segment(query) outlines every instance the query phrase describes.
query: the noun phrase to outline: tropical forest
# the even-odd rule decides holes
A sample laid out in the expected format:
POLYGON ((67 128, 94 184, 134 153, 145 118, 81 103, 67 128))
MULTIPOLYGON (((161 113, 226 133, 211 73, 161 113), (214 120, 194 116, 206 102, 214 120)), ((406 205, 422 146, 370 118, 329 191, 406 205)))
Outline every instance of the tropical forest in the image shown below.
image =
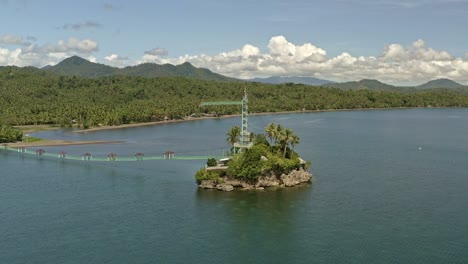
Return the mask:
POLYGON ((222 106, 200 107, 200 103, 206 101, 237 101, 241 99, 246 88, 249 98, 249 109, 250 113, 289 111, 384 108, 415 107, 468 107, 468 96, 445 89, 437 89, 409 92, 399 92, 360 90, 350 90, 290 83, 282 84, 267 84, 255 82, 228 82, 203 80, 184 77, 164 77, 112 76, 93 78, 60 75, 30 67, 22 68, 8 66, 0 68, 0 121, 6 125, 24 125, 47 124, 65 127, 70 126, 78 126, 84 128, 108 125, 116 125, 145 122, 191 118, 208 115, 217 116, 240 113, 241 108, 234 106, 222 106))

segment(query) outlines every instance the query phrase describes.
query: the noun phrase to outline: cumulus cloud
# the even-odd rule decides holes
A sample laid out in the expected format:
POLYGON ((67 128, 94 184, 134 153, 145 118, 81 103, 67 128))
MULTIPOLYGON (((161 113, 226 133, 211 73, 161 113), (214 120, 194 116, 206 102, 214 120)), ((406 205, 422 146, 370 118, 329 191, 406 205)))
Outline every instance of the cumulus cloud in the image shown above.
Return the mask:
POLYGON ((406 48, 399 44, 391 44, 385 47, 383 54, 383 59, 389 61, 406 61, 410 60, 433 61, 449 61, 454 59, 448 52, 444 51, 437 51, 430 48, 426 49, 424 40, 419 39, 413 43, 412 47, 406 48))
POLYGON ((86 57, 90 57, 93 52, 98 51, 98 44, 96 41, 89 39, 85 39, 81 40, 76 38, 71 38, 67 40, 60 40, 55 44, 43 44, 45 45, 30 44, 27 46, 22 46, 21 48, 11 49, 0 47, 0 65, 32 66, 41 67, 45 65, 53 65, 64 59, 73 55, 78 55, 86 57))
MULTIPOLYGON (((240 48, 211 55, 202 54, 196 55, 187 55, 170 58, 166 49, 157 48, 144 52, 141 58, 135 60, 115 54, 110 54, 104 58, 105 63, 118 67, 148 62, 178 64, 189 62, 198 67, 202 67, 227 76, 246 79, 256 77, 279 76, 305 76, 321 78, 337 81, 347 81, 365 79, 376 79, 393 84, 415 84, 438 78, 449 78, 462 83, 468 83, 468 55, 461 57, 456 57, 444 50, 438 50, 428 47, 424 40, 418 39, 412 43, 407 44, 391 43, 382 48, 382 52, 373 56, 359 56, 345 51, 335 56, 329 56, 325 49, 310 43, 297 44, 289 41, 283 36, 273 36, 267 46, 262 48, 249 44, 245 44, 240 48)), ((9 46, 19 46, 11 49, 0 46, 0 65, 11 64, 21 66, 43 66, 47 64, 54 64, 72 55, 79 55, 85 57, 97 59, 91 55, 98 50, 98 43, 90 39, 79 39, 73 38, 59 41, 55 44, 47 44, 43 45, 31 44, 26 46, 19 44, 23 39, 16 37, 2 37, 4 43, 18 43, 9 46)))
POLYGON ((112 66, 117 67, 122 67, 126 65, 129 58, 127 57, 123 57, 119 55, 115 54, 113 54, 106 56, 104 59, 106 62, 112 66))
POLYGON ((67 30, 73 30, 77 31, 88 28, 98 28, 102 26, 100 23, 93 21, 84 21, 86 22, 74 23, 69 23, 62 26, 62 29, 67 30))
POLYGON ((147 62, 180 64, 187 61, 198 67, 204 67, 218 73, 237 78, 246 78, 276 76, 306 76, 322 78, 338 81, 347 81, 367 78, 376 79, 394 84, 414 84, 438 78, 450 78, 464 83, 468 82, 468 58, 456 58, 446 51, 428 48, 425 42, 420 39, 407 46, 400 44, 390 44, 384 47, 382 53, 377 56, 358 56, 345 52, 333 57, 327 56, 326 50, 316 46, 311 43, 297 44, 290 42, 283 36, 274 36, 269 41, 266 52, 261 52, 260 48, 248 44, 239 49, 212 55, 186 55, 175 58, 163 58, 162 56, 145 54, 137 63, 147 62))
POLYGON ((89 56, 85 58, 87 60, 94 63, 97 63, 97 58, 93 56, 89 56))

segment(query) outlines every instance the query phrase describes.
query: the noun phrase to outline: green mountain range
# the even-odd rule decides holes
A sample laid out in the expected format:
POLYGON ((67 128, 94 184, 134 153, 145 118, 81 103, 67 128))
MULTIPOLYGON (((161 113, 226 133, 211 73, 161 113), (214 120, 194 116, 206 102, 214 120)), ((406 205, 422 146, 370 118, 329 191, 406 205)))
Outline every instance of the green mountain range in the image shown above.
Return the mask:
POLYGON ((277 84, 292 83, 337 88, 345 90, 364 90, 383 91, 406 92, 413 92, 417 90, 440 89, 448 89, 455 90, 459 92, 468 93, 468 87, 458 83, 449 79, 438 79, 416 86, 397 86, 391 85, 372 79, 365 79, 358 81, 354 81, 338 83, 331 81, 308 77, 270 77, 268 78, 256 78, 248 80, 249 81, 273 84, 277 84))
POLYGON ((387 91, 396 90, 399 88, 398 87, 391 85, 386 84, 381 82, 377 80, 369 79, 362 79, 364 80, 357 81, 345 82, 341 83, 325 84, 324 86, 337 88, 349 90, 382 90, 387 91))
POLYGON ((356 81, 337 83, 331 81, 309 77, 280 77, 258 78, 247 80, 241 80, 221 75, 204 68, 198 68, 187 62, 180 65, 145 63, 134 66, 130 66, 123 68, 114 67, 98 63, 94 63, 77 56, 72 56, 53 66, 47 66, 40 69, 32 67, 24 67, 22 72, 41 72, 44 74, 52 74, 90 78, 94 78, 110 76, 137 76, 150 78, 159 77, 185 77, 193 79, 212 81, 231 82, 242 82, 240 81, 266 83, 279 85, 287 83, 301 84, 337 88, 345 90, 365 90, 382 91, 405 92, 413 92, 418 90, 439 89, 449 89, 461 93, 468 94, 468 87, 458 83, 449 79, 438 79, 416 86, 395 86, 383 83, 377 80, 367 79, 356 81))
POLYGON ((120 69, 109 66, 103 64, 95 63, 89 61, 77 56, 73 56, 64 60, 53 66, 47 66, 41 69, 55 73, 59 75, 66 75, 84 77, 89 77, 91 78, 109 76, 114 75, 120 69))
POLYGON ((406 92, 410 92, 418 90, 441 89, 449 89, 454 90, 463 91, 468 89, 468 87, 460 84, 454 81, 447 79, 441 79, 433 80, 418 86, 395 86, 383 83, 377 80, 369 79, 362 79, 364 80, 339 83, 326 84, 322 86, 331 87, 343 89, 348 90, 364 90, 383 91, 406 92))
POLYGON ((43 70, 55 73, 61 75, 91 78, 120 75, 125 76, 137 76, 153 78, 154 77, 186 77, 196 79, 204 80, 223 81, 227 82, 238 81, 237 79, 227 77, 213 72, 204 68, 198 68, 187 62, 180 65, 165 64, 161 65, 152 63, 145 63, 134 66, 130 66, 123 68, 112 67, 107 65, 92 62, 77 56, 72 56, 53 66, 47 66, 41 69, 43 70))

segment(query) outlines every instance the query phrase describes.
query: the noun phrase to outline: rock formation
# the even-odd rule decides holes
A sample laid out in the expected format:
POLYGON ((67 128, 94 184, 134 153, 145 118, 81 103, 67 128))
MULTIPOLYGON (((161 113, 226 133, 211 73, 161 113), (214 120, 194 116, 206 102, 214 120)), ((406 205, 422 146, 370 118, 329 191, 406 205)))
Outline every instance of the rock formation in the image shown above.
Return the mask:
POLYGON ((244 190, 254 190, 252 189, 262 190, 268 187, 289 187, 297 185, 304 183, 310 182, 312 178, 312 174, 302 169, 294 170, 287 174, 275 175, 276 174, 264 175, 260 176, 255 184, 249 183, 240 179, 228 177, 223 177, 223 183, 218 183, 212 180, 202 180, 199 185, 200 188, 209 189, 216 189, 224 191, 231 191, 237 188, 244 190))

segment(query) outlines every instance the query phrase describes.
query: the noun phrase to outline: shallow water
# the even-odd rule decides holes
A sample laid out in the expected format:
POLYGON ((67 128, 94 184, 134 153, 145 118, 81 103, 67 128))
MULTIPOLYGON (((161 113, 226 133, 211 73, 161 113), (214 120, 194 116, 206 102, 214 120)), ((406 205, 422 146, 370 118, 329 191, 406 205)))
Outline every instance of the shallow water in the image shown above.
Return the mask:
MULTIPOLYGON (((416 109, 410 110, 359 111, 255 116, 250 118, 251 131, 259 133, 271 121, 293 129, 301 138, 301 144, 295 148, 304 158, 313 162, 311 170, 315 177, 314 184, 279 190, 225 193, 217 191, 198 190, 193 179, 194 172, 204 165, 203 161, 166 160, 123 163, 88 163, 31 157, 0 151, 0 263, 392 263, 468 263, 468 208, 466 191, 468 186, 468 109, 416 109)), ((124 156, 139 152, 155 156, 169 149, 181 155, 214 155, 226 149, 225 134, 230 127, 241 122, 239 117, 220 120, 209 120, 79 134, 60 131, 38 132, 35 136, 64 139, 91 140, 127 140, 126 144, 43 148, 50 153, 63 150, 72 155, 90 152, 97 156, 113 152, 124 156)))

